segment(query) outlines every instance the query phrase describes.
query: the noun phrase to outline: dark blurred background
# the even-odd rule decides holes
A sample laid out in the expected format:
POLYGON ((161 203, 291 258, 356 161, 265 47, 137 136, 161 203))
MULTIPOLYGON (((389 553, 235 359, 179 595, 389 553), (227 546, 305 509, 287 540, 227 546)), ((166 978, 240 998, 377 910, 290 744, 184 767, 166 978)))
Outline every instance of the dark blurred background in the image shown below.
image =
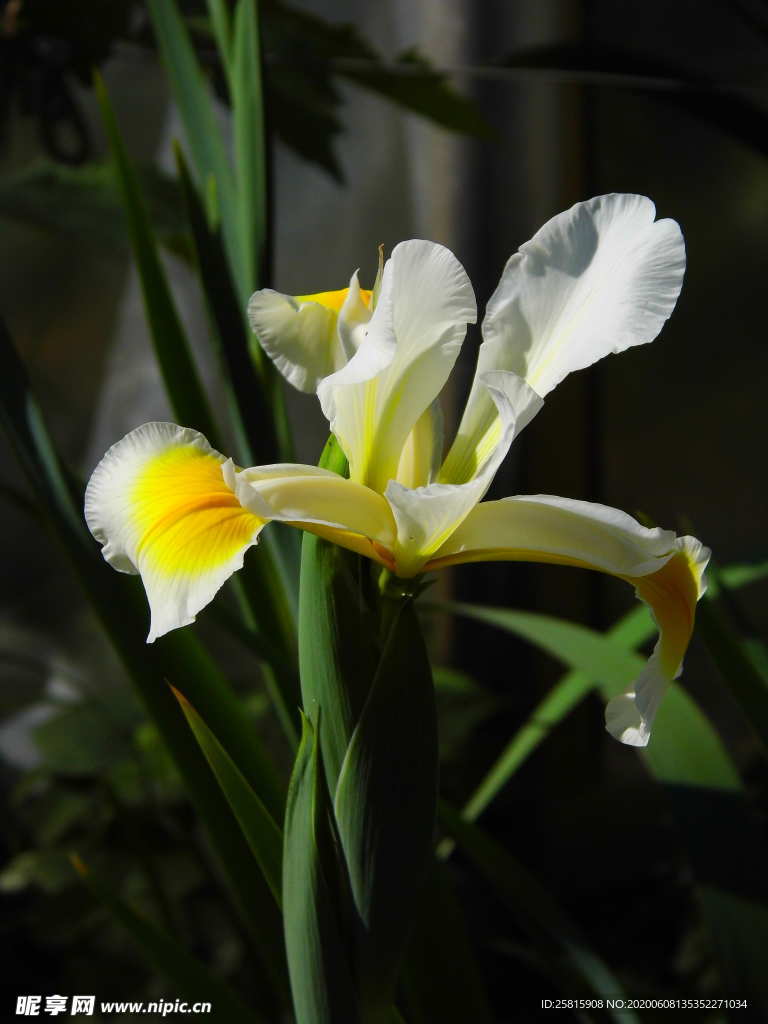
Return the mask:
MULTIPOLYGON (((335 162, 308 159, 280 137, 272 138, 273 287, 294 295, 343 287, 356 266, 370 284, 378 245, 423 236, 449 245, 468 269, 482 309, 508 256, 549 217, 580 199, 612 191, 641 192, 683 227, 689 266, 679 307, 657 341, 570 377, 553 394, 500 473, 491 494, 550 493, 602 502, 702 538, 720 565, 766 559, 765 391, 768 372, 764 308, 768 215, 767 4, 759 0, 611 0, 393 0, 381 4, 304 0, 296 6, 333 24, 351 22, 387 61, 413 45, 468 99, 488 126, 486 135, 451 132, 338 74, 334 79, 341 130, 332 139, 335 162)), ((68 23, 56 23, 52 5, 23 3, 40 21, 20 58, 13 3, 0 4, 0 224, 0 307, 26 360, 53 431, 71 465, 85 477, 106 447, 140 422, 170 416, 148 339, 137 280, 113 204, 95 185, 82 191, 36 170, 43 159, 65 171, 105 154, 87 73, 71 55, 101 63, 134 159, 172 173, 171 142, 181 131, 137 3, 94 41, 87 34, 95 4, 75 3, 68 23)), ((604 738, 600 702, 594 697, 569 718, 524 766, 486 815, 488 828, 546 881, 636 993, 682 992, 690 980, 716 987, 668 809, 633 753, 604 738)), ((14 495, 19 485, 11 452, 1 447, 3 516, 0 651, 7 698, 0 734, 9 855, 55 844, 67 825, 49 823, 50 843, 17 791, 20 777, 33 793, 36 775, 59 778, 69 802, 91 798, 93 771, 69 771, 34 732, 51 716, 43 695, 63 700, 81 684, 90 693, 121 691, 121 674, 58 554, 14 495)), ((494 713, 464 732, 461 758, 445 762, 444 791, 460 803, 561 669, 534 650, 482 625, 444 622, 436 632, 438 657, 470 674, 501 700, 494 713)), ((87 950, 97 932, 68 915, 86 915, 68 883, 15 860, 2 876, 17 940, 12 991, 36 990, 32 979, 62 975, 66 991, 94 976, 72 951, 72 928, 79 922, 87 950)), ((539 610, 604 629, 633 602, 625 586, 564 568, 482 564, 457 572, 442 589, 466 600, 539 610)), ((714 720, 757 794, 766 792, 750 730, 701 646, 695 642, 687 660, 685 685, 714 720)), ((482 949, 501 1019, 520 1020, 504 993, 545 993, 546 985, 526 961, 495 947, 482 949)), ((166 260, 189 330, 203 354, 207 324, 195 280, 180 254, 166 260)), ((290 395, 301 461, 317 460, 325 426, 313 397, 290 395)), ((471 333, 463 350, 449 397, 454 417, 471 380, 479 334, 471 333)), ((765 585, 752 587, 737 611, 746 629, 766 634, 765 585)), ((468 915, 479 934, 489 919, 501 933, 505 916, 489 895, 473 896, 468 915)), ((291 75, 290 50, 271 49, 267 35, 267 73, 291 75)), ((294 134, 313 134, 311 108, 289 110, 294 134)), ((157 206, 174 233, 174 194, 157 193, 157 206)), ((113 936, 104 961, 133 963, 113 936)))

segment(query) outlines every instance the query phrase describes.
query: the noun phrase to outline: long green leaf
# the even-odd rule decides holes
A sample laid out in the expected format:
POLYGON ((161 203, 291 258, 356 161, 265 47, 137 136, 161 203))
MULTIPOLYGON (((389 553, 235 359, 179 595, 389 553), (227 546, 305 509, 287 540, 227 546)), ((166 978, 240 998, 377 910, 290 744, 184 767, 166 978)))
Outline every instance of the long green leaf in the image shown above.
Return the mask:
POLYGON ((151 921, 135 912, 105 884, 96 878, 77 856, 72 857, 73 864, 96 901, 127 931, 153 971, 157 971, 178 987, 178 992, 191 1001, 211 1003, 213 1019, 267 1024, 268 1019, 241 1001, 228 985, 209 972, 205 965, 151 921))
POLYGON ((273 462, 277 449, 277 441, 266 394, 249 354, 243 315, 218 231, 208 224, 201 199, 190 175, 186 159, 180 147, 176 145, 175 152, 180 184, 190 222, 202 287, 215 332, 219 357, 231 397, 231 415, 240 459, 249 465, 273 462))
MULTIPOLYGON (((698 896, 717 951, 724 980, 731 991, 746 992, 756 1005, 768 1013, 768 978, 759 965, 768 941, 768 908, 762 867, 766 853, 765 842, 753 820, 736 770, 718 735, 690 697, 673 682, 658 712, 652 742, 640 753, 652 774, 663 784, 675 812, 682 839, 695 876, 698 896), (740 840, 723 847, 721 840, 724 827, 740 840)), ((560 622, 553 627, 549 617, 498 609, 480 609, 470 605, 472 615, 526 637, 596 681, 605 700, 622 691, 642 670, 645 659, 622 648, 615 636, 604 636, 582 627, 560 622), (599 654, 601 646, 606 654, 601 664, 599 654)), ((637 619, 624 626, 625 632, 638 631, 637 619)))
MULTIPOLYGON (((304 712, 318 730, 324 768, 330 793, 334 793, 340 768, 356 721, 362 709, 370 680, 367 675, 376 658, 376 630, 370 595, 361 576, 360 562, 350 554, 312 534, 305 533, 302 540, 299 617, 299 659, 302 697, 304 712), (319 716, 322 711, 322 727, 318 729, 319 716)), ((320 459, 321 466, 345 476, 347 468, 346 458, 335 439, 331 436, 320 459)))
POLYGON ((432 854, 438 783, 437 725, 430 663, 412 601, 385 597, 382 616, 387 632, 375 675, 370 678, 370 691, 342 763, 334 799, 335 816, 360 925, 357 947, 358 969, 365 1007, 380 1010, 391 1004, 398 970, 432 854), (387 610, 389 599, 396 607, 387 610))
MULTIPOLYGON (((507 744, 465 805, 463 815, 473 821, 495 798, 527 757, 534 752, 557 724, 565 718, 596 685, 595 679, 574 669, 565 675, 538 704, 507 744)), ((605 635, 611 640, 630 650, 650 640, 656 628, 646 607, 638 606, 626 614, 605 635)), ((719 588, 719 578, 723 585, 732 589, 748 586, 768 577, 768 562, 728 565, 710 580, 708 597, 717 595, 719 588)), ((522 639, 536 641, 536 636, 524 633, 522 639)), ((503 622, 496 620, 489 624, 503 626, 503 622)))
MULTIPOLYGON (((533 875, 479 827, 464 820, 456 810, 442 801, 439 810, 441 824, 490 883, 498 896, 507 904, 516 921, 549 953, 548 966, 557 977, 564 993, 574 994, 580 991, 599 997, 621 995, 622 986, 601 958, 591 948, 577 926, 567 916, 533 875)), ((638 1021, 637 1016, 628 1009, 611 1014, 618 1021, 638 1021)))
POLYGON ((297 1024, 355 1024, 360 1021, 349 959, 341 937, 338 900, 333 895, 329 825, 329 805, 320 758, 320 747, 315 730, 307 718, 302 718, 303 732, 289 787, 284 831, 283 896, 285 938, 294 1008, 297 1024))
POLYGON ((168 75, 190 149, 198 185, 205 188, 210 179, 214 180, 226 245, 241 302, 244 307, 253 283, 247 276, 247 268, 241 263, 241 231, 233 198, 234 178, 213 104, 211 91, 204 77, 175 0, 149 0, 147 4, 163 63, 168 75))
POLYGON ((131 241, 141 282, 144 301, 155 350, 166 388, 176 414, 182 425, 192 427, 202 432, 215 447, 218 441, 218 434, 158 255, 153 229, 145 208, 137 182, 126 152, 108 95, 98 74, 95 79, 95 88, 112 154, 116 173, 123 199, 131 241))
POLYGON ((238 768, 197 712, 181 692, 173 690, 192 731, 219 783, 278 905, 281 899, 280 887, 282 852, 282 834, 271 815, 238 768))
MULTIPOLYGON (((551 731, 595 686, 595 679, 574 669, 565 675, 539 703, 523 725, 510 740, 464 806, 463 815, 470 820, 475 820, 490 803, 524 761, 551 731)), ((656 628, 647 609, 639 605, 623 617, 605 635, 611 640, 629 651, 652 639, 656 628)), ((725 568, 718 574, 724 586, 738 588, 766 578, 768 574, 768 562, 750 564, 737 564, 725 568)), ((708 597, 718 593, 718 577, 709 580, 708 597)), ((528 633, 521 633, 523 639, 535 641, 535 637, 528 633)), ((492 624, 503 626, 502 622, 495 620, 492 624)))
MULTIPOLYGON (((184 156, 177 146, 176 154, 181 186, 187 205, 202 282, 216 335, 240 459, 250 465, 274 460, 277 443, 266 394, 249 357, 242 319, 218 232, 208 226, 199 196, 190 177, 184 156)), ((297 741, 298 682, 294 667, 296 626, 295 606, 297 598, 298 552, 296 531, 286 530, 276 534, 272 529, 266 531, 259 547, 235 582, 247 610, 255 644, 270 666, 266 681, 285 732, 294 748, 297 741)))
POLYGON ((252 291, 262 286, 265 249, 267 238, 267 177, 265 151, 265 135, 258 14, 258 0, 239 0, 235 12, 231 67, 231 93, 233 120, 236 188, 238 212, 241 223, 241 261, 252 291))

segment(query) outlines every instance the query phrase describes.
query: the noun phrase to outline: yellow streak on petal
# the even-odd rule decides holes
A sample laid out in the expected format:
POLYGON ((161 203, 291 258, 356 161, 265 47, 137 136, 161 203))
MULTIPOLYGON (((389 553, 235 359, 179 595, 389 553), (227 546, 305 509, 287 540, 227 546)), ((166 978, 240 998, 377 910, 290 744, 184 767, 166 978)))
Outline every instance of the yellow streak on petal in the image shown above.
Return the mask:
POLYGON ((153 457, 144 466, 129 495, 138 535, 137 557, 154 570, 166 574, 200 575, 227 562, 252 540, 265 521, 242 507, 223 479, 220 458, 202 452, 192 444, 171 449, 153 457))
MULTIPOLYGON (((339 313, 348 295, 349 288, 339 289, 341 290, 328 291, 306 295, 294 296, 295 300, 300 303, 309 302, 314 302, 337 314, 339 313)), ((370 308, 372 292, 370 290, 360 289, 360 295, 363 302, 370 308)))
POLYGON ((668 560, 662 568, 651 574, 641 577, 622 576, 621 578, 634 585, 638 596, 649 605, 660 632, 661 640, 659 653, 661 668, 668 678, 673 679, 678 672, 689 643, 694 624, 696 603, 701 594, 701 569, 689 556, 687 550, 681 550, 668 560))

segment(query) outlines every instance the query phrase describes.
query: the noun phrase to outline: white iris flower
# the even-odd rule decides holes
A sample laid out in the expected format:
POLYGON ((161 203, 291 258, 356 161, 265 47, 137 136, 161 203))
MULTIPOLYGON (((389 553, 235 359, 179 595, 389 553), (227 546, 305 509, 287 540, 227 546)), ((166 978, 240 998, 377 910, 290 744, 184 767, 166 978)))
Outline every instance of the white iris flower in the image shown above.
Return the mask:
POLYGON ((509 259, 486 309, 475 378, 458 430, 445 456, 438 398, 458 355, 468 324, 477 321, 475 295, 464 269, 449 250, 429 241, 413 240, 397 244, 371 292, 361 289, 354 273, 347 289, 292 298, 267 289, 252 296, 248 315, 262 345, 286 379, 303 391, 317 391, 323 411, 349 462, 349 479, 315 466, 281 464, 239 469, 195 431, 166 423, 145 423, 111 448, 94 471, 86 493, 86 519, 106 558, 117 570, 141 574, 152 610, 149 640, 191 622, 243 560, 267 522, 277 520, 308 530, 364 555, 406 578, 455 564, 483 560, 537 561, 590 568, 628 581, 653 612, 661 635, 643 673, 627 693, 609 702, 606 715, 608 732, 626 743, 645 746, 663 690, 680 672, 709 553, 696 539, 645 527, 624 513, 605 506, 546 495, 528 495, 481 502, 513 440, 541 408, 545 396, 569 373, 656 337, 675 306, 684 275, 685 248, 678 224, 655 219, 654 203, 642 196, 612 194, 581 203, 550 220, 509 259))

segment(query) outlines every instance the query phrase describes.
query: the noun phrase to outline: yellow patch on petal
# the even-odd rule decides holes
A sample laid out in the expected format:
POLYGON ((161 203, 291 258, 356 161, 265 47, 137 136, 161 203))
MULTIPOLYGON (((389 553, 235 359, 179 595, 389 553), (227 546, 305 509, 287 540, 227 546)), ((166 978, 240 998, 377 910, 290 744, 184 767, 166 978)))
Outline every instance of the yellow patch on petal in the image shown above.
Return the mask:
MULTIPOLYGON (((317 303, 332 312, 338 314, 347 298, 349 292, 349 288, 345 288, 340 290, 328 291, 314 294, 294 296, 295 300, 300 303, 311 302, 317 303)), ((370 290, 360 289, 359 293, 363 302, 370 308, 372 292, 370 290)))
POLYGON ((153 570, 166 574, 200 575, 225 564, 250 542, 264 521, 242 507, 222 477, 222 460, 213 455, 203 453, 191 444, 173 448, 152 457, 143 467, 129 496, 138 535, 137 554, 142 563, 149 562, 153 570))
POLYGON ((674 678, 678 672, 693 632, 696 604, 701 594, 702 571, 700 565, 691 558, 687 550, 683 549, 674 554, 662 568, 651 574, 641 577, 620 577, 635 586, 637 594, 651 609, 661 635, 661 642, 659 651, 661 668, 669 679, 674 678))

